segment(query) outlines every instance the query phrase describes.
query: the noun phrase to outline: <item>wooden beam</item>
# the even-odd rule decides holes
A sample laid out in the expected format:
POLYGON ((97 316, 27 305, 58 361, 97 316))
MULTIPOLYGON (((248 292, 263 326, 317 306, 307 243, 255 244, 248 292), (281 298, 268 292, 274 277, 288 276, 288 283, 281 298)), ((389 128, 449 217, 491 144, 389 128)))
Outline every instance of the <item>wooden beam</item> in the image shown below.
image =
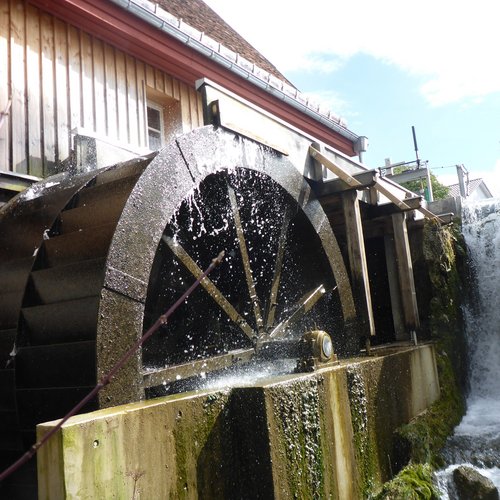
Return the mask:
POLYGON ((405 199, 404 203, 409 208, 401 208, 397 206, 393 203, 387 203, 380 205, 368 205, 366 208, 366 212, 367 218, 372 219, 389 216, 395 213, 400 213, 409 210, 418 210, 421 206, 422 197, 417 197, 413 198, 409 198, 405 199))
POLYGON ((395 253, 394 235, 385 234, 384 237, 384 242, 386 262, 388 276, 391 305, 395 335, 396 340, 408 340, 409 336, 406 330, 401 297, 401 292, 399 284, 399 275, 397 265, 397 261, 395 253))
POLYGON ((307 313, 311 310, 318 301, 326 292, 324 285, 321 285, 311 292, 309 292, 303 297, 299 301, 292 309, 293 313, 286 319, 280 323, 269 333, 269 337, 274 338, 284 338, 289 332, 291 327, 307 313))
POLYGON ((399 209, 404 210, 411 210, 412 208, 408 205, 400 198, 389 189, 380 178, 374 186, 377 191, 383 195, 396 205, 399 209))
POLYGON ((399 184, 416 180, 423 178, 427 178, 427 173, 428 171, 427 167, 422 167, 417 169, 410 169, 398 174, 386 174, 385 178, 390 179, 394 182, 396 182, 399 184))
POLYGON ((208 373, 233 367, 237 364, 242 364, 250 362, 255 355, 255 350, 252 348, 248 349, 242 349, 231 351, 225 354, 190 361, 185 363, 174 365, 143 372, 143 387, 149 388, 192 377, 198 376, 202 373, 208 373))
POLYGON ((344 215, 346 226, 346 234, 352 287, 356 308, 359 312, 361 316, 363 325, 363 334, 367 337, 375 335, 375 328, 371 298, 366 256, 363 233, 360 209, 356 191, 347 191, 341 194, 343 205, 344 215))
POLYGON ((417 209, 426 217, 426 218, 440 222, 442 224, 446 224, 445 220, 433 213, 424 207, 422 206, 417 209))
POLYGON ((340 178, 330 180, 323 182, 314 183, 314 189, 315 193, 318 197, 336 194, 351 190, 365 189, 374 186, 378 175, 372 170, 352 175, 351 177, 359 183, 353 187, 340 178))
POLYGON ((309 152, 310 156, 324 165, 325 167, 336 175, 348 185, 352 188, 358 189, 362 189, 361 183, 348 172, 336 164, 312 146, 309 146, 309 152))
MULTIPOLYGON (((336 193, 341 193, 350 190, 361 190, 367 188, 373 188, 392 202, 401 211, 419 210, 426 218, 441 220, 434 214, 421 205, 421 197, 406 198, 409 191, 390 181, 380 177, 375 171, 369 171, 352 174, 347 171, 325 156, 311 145, 309 148, 309 153, 311 157, 322 164, 329 170, 339 177, 330 183, 317 186, 316 190, 319 196, 336 193)), ((374 200, 374 196, 369 197, 374 200)))
MULTIPOLYGON (((255 333, 251 327, 229 302, 212 281, 206 276, 200 283, 200 284, 234 323, 239 326, 242 331, 247 335, 249 339, 254 339, 255 333)), ((162 239, 184 265, 189 272, 197 279, 202 275, 203 271, 190 256, 180 244, 176 242, 171 238, 164 235, 162 239)))
POLYGON ((420 326, 413 271, 411 255, 405 216, 402 212, 401 214, 392 214, 396 258, 404 317, 406 327, 410 330, 416 330, 420 326))

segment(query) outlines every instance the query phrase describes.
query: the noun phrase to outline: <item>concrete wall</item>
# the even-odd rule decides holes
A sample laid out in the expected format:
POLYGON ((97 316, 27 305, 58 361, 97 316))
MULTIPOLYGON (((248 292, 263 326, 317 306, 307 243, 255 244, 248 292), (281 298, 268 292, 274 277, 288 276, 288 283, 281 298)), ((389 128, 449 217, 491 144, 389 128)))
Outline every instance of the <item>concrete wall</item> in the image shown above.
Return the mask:
MULTIPOLYGON (((208 391, 167 397, 103 410, 71 418, 56 436, 38 453, 39 499, 184 498, 324 498, 347 499, 364 498, 369 490, 390 477, 393 430, 419 413, 439 397, 439 387, 432 344, 381 351, 370 357, 347 362, 309 374, 301 374, 272 378, 254 385, 212 392, 208 391)), ((37 426, 39 438, 53 426, 53 422, 37 426)))

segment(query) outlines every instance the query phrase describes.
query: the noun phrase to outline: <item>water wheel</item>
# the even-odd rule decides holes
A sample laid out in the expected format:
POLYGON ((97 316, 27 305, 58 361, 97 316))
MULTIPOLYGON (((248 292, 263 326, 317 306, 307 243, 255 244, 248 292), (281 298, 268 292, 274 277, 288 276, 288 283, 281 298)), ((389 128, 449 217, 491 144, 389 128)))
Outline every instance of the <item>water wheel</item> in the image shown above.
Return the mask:
POLYGON ((0 215, 2 306, 0 314, 0 353, 6 367, 1 373, 4 404, 1 429, 12 437, 9 447, 15 450, 23 436, 26 444, 32 443, 34 424, 61 416, 87 393, 136 339, 172 304, 221 250, 225 250, 225 260, 164 326, 85 410, 114 405, 185 388, 184 382, 252 359, 255 353, 273 351, 272 346, 300 338, 307 330, 320 329, 329 332, 340 355, 353 344, 350 323, 355 318, 352 297, 342 258, 327 218, 300 172, 283 156, 229 132, 204 127, 181 137, 156 155, 80 176, 63 175, 33 188, 5 208, 0 215))

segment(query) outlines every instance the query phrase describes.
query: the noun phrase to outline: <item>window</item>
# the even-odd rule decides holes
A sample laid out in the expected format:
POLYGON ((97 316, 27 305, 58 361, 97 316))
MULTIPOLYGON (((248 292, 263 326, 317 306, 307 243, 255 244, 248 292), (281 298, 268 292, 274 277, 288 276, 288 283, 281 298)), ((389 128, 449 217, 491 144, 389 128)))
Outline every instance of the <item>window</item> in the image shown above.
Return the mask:
POLYGON ((156 151, 163 147, 171 141, 174 136, 183 133, 181 109, 180 101, 157 90, 146 85, 146 99, 145 128, 147 145, 150 150, 156 151))
POLYGON ((164 130, 164 125, 163 108, 156 104, 148 101, 147 106, 147 117, 148 139, 148 143, 149 149, 155 151, 161 148, 163 144, 164 130))

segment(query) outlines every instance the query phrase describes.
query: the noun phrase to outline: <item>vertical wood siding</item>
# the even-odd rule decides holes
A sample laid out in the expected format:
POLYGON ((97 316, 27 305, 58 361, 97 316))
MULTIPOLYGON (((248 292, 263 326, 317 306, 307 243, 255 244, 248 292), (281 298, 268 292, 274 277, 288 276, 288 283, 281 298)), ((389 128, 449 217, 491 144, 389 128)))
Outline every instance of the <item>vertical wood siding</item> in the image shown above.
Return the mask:
POLYGON ((43 176, 59 171, 70 157, 72 144, 72 130, 79 127, 117 142, 140 148, 147 147, 146 105, 148 88, 178 101, 182 123, 182 130, 186 132, 203 124, 200 95, 191 87, 169 75, 138 60, 116 47, 111 46, 92 36, 45 13, 21 0, 0 0, 0 111, 4 111, 10 98, 12 102, 11 110, 0 129, 0 170, 43 176))

